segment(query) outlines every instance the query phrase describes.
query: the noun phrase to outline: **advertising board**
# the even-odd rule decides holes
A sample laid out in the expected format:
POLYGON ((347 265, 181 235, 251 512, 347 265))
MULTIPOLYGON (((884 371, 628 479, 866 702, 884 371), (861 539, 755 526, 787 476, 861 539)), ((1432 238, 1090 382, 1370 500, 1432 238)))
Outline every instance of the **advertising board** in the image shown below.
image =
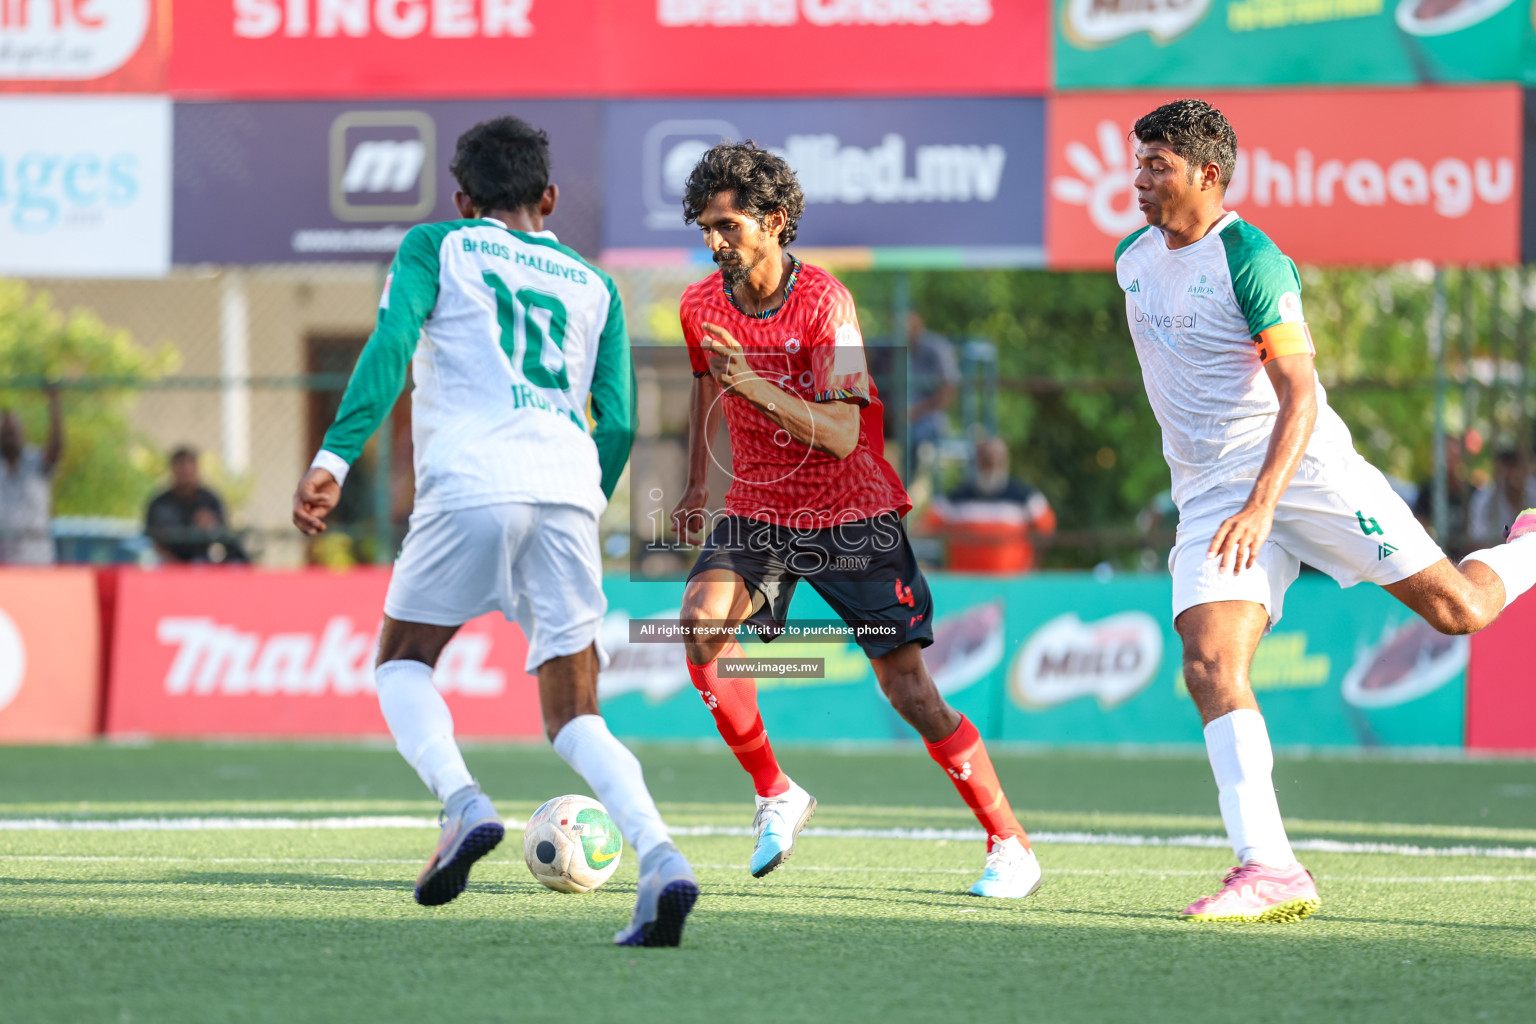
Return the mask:
POLYGON ((1475 750, 1536 751, 1536 687, 1532 686, 1530 638, 1536 630, 1536 603, 1526 599, 1510 605, 1493 625, 1472 637, 1472 660, 1467 683, 1466 745, 1475 750))
POLYGON ((1169 0, 1150 4, 1146 0, 1055 0, 1055 84, 1062 89, 1122 88, 1140 86, 1265 86, 1307 84, 1397 84, 1519 80, 1529 61, 1532 4, 1527 0, 1169 0))
POLYGON ((0 275, 67 277, 150 277, 163 275, 169 269, 171 205, 171 106, 168 100, 140 97, 12 97, 0 102, 0 275))
MULTIPOLYGON (((1181 681, 1181 645, 1171 623, 1171 581, 1163 576, 1129 577, 1103 583, 1081 573, 1050 573, 1007 579, 936 574, 930 578, 936 605, 935 642, 924 655, 940 691, 990 739, 1057 744, 1202 743, 1201 720, 1181 681)), ((1342 589, 1325 577, 1309 574, 1292 586, 1283 621, 1260 645, 1251 676, 1275 744, 1349 747, 1461 745, 1468 640, 1438 635, 1378 587, 1342 589)), ((715 735, 712 720, 689 681, 680 644, 634 642, 631 619, 676 619, 682 585, 634 583, 609 578, 604 644, 613 662, 599 681, 604 712, 619 735, 661 739, 705 738, 715 735)), ((825 659, 821 678, 757 680, 764 719, 775 741, 910 740, 912 733, 883 698, 865 657, 852 643, 786 643, 784 637, 767 646, 745 645, 750 657, 825 659)), ((835 618, 809 587, 798 589, 790 616, 812 622, 835 618)))
POLYGON ((593 102, 508 100, 495 102, 305 103, 178 103, 175 109, 176 181, 173 255, 177 263, 218 262, 246 263, 333 260, 389 261, 407 230, 416 223, 457 218, 451 199, 457 186, 449 170, 457 136, 480 121, 512 113, 549 132, 552 180, 561 187, 560 204, 546 224, 563 242, 584 253, 595 253, 600 219, 598 155, 599 105, 593 102))
POLYGON ((0 92, 121 92, 154 93, 163 90, 162 34, 169 16, 170 0, 6 0, 0 3, 0 92))
POLYGON ((1035 98, 709 102, 621 101, 604 105, 605 212, 604 249, 687 249, 707 261, 696 227, 683 223, 681 200, 683 184, 701 154, 719 141, 750 139, 781 154, 795 170, 808 201, 796 244, 809 247, 944 247, 992 254, 993 263, 1040 264, 1044 101, 1035 98))
MULTIPOLYGON (((109 734, 166 737, 227 736, 333 736, 388 735, 376 698, 373 674, 378 626, 389 573, 385 570, 273 572, 195 569, 125 570, 118 581, 105 728, 109 734)), ((468 623, 442 653, 434 679, 454 715, 456 732, 463 736, 530 737, 543 735, 536 685, 524 672, 527 645, 519 630, 495 614, 468 623)))
MULTIPOLYGON (((1435 89, 1224 93, 1204 96, 1226 114, 1238 136, 1239 156, 1224 204, 1257 225, 1297 262, 1324 265, 1382 265, 1416 259, 1455 264, 1511 264, 1519 258, 1522 157, 1522 96, 1514 85, 1435 89)), ((1137 118, 1179 95, 1172 92, 1056 96, 1051 103, 1048 136, 1047 250, 1052 268, 1109 268, 1116 242, 1146 223, 1135 202, 1133 141, 1127 137, 1137 118)))
POLYGON ((541 96, 1042 94, 1048 85, 1046 0, 592 0, 179 0, 176 7, 169 87, 180 96, 259 98, 348 98, 541 96), (773 53, 770 73, 750 59, 724 70, 703 54, 773 53))
POLYGON ((0 568, 0 743, 54 742, 87 739, 97 732, 100 704, 100 639, 95 576, 90 570, 77 568, 40 569, 0 568))

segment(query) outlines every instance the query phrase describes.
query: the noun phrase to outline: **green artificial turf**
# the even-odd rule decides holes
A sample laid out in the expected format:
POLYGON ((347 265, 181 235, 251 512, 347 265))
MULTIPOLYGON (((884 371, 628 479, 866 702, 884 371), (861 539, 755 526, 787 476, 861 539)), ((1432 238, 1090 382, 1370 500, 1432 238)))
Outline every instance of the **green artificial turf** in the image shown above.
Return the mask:
MULTIPOLYGON (((787 867, 759 882, 746 875, 750 838, 683 835, 678 843, 698 867, 703 893, 680 950, 617 950, 607 943, 629 914, 636 873, 631 857, 603 890, 577 897, 543 890, 522 866, 520 831, 477 867, 466 895, 430 911, 412 903, 409 887, 435 838, 428 828, 159 831, 0 831, 0 1022, 445 1021, 1045 1021, 1530 1021, 1536 1000, 1536 859, 1309 851, 1303 858, 1319 879, 1323 911, 1297 926, 1184 925, 1176 911, 1214 887, 1232 858, 1228 849, 1041 842, 1046 887, 1029 901, 982 901, 963 894, 981 867, 981 844, 973 841, 808 837, 787 867)), ((436 809, 408 768, 387 747, 167 745, 0 749, 0 819, 429 816, 436 809)), ((1275 777, 1295 837, 1433 847, 1521 849, 1536 845, 1536 764, 1280 758, 1275 777)), ((1027 826, 1037 831, 1169 837, 1220 833, 1212 784, 1201 756, 999 752, 998 768, 1027 826)), ((919 750, 846 753, 786 750, 785 767, 822 800, 815 827, 970 827, 948 782, 919 750)), ((649 780, 670 821, 680 825, 750 825, 750 788, 724 752, 642 747, 649 780)), ((546 747, 471 749, 470 766, 507 816, 523 818, 544 798, 584 787, 546 747)))

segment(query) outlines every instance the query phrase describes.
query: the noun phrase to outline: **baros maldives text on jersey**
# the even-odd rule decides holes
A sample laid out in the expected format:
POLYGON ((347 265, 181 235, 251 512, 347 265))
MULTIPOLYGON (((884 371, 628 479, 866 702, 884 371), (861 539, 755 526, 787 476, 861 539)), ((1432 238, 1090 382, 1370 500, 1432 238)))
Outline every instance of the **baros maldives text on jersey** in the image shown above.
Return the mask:
POLYGON ((600 514, 615 486, 628 454, 632 414, 631 361, 621 304, 613 281, 547 232, 512 231, 492 218, 416 226, 405 237, 386 283, 375 332, 365 347, 316 464, 341 480, 400 393, 408 364, 413 378, 412 413, 417 512, 438 512, 508 501, 572 505, 600 514))

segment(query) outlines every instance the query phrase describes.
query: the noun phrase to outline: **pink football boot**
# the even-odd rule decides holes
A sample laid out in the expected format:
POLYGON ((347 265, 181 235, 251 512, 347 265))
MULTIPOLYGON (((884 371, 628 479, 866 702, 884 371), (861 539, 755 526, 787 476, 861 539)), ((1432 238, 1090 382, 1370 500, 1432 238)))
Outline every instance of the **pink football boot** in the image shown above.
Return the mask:
POLYGON ((1514 522, 1507 531, 1505 542, 1510 543, 1528 534, 1536 532, 1536 508, 1530 508, 1522 511, 1516 518, 1514 522))
POLYGON ((1307 917, 1319 908, 1320 902, 1312 875, 1298 864, 1285 869, 1277 869, 1255 861, 1250 861, 1230 870, 1225 877, 1221 891, 1196 901, 1180 914, 1181 920, 1207 922, 1294 922, 1307 917))

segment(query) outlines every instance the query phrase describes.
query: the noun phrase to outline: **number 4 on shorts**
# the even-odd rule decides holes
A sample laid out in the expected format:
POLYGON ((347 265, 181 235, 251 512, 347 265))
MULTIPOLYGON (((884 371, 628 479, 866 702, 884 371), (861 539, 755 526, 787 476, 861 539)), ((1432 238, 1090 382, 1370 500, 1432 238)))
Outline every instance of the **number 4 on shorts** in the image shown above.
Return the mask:
POLYGON ((1356 514, 1364 535, 1369 536, 1375 534, 1380 534, 1384 532, 1375 519, 1365 517, 1362 511, 1357 510, 1356 514))

